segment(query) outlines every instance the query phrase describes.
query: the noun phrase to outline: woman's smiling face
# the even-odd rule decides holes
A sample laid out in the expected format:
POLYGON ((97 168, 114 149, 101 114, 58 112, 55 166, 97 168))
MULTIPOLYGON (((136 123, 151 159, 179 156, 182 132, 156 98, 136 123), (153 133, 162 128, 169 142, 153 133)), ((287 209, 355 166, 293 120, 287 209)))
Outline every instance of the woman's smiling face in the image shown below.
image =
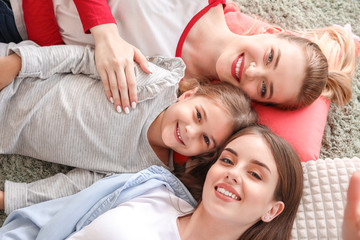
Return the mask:
POLYGON ((235 227, 243 227, 246 229, 261 219, 267 219, 270 221, 278 215, 283 210, 283 202, 274 200, 274 194, 279 178, 276 163, 271 151, 265 140, 261 136, 253 134, 249 134, 237 138, 227 145, 217 161, 210 169, 207 175, 203 191, 202 204, 208 213, 221 220, 233 225, 235 227))
POLYGON ((216 71, 220 80, 230 83, 242 89, 252 100, 260 102, 277 103, 282 103, 293 102, 297 99, 305 77, 306 61, 305 54, 301 47, 284 39, 275 36, 276 35, 263 34, 251 36, 241 36, 226 47, 217 61, 216 66, 216 71))

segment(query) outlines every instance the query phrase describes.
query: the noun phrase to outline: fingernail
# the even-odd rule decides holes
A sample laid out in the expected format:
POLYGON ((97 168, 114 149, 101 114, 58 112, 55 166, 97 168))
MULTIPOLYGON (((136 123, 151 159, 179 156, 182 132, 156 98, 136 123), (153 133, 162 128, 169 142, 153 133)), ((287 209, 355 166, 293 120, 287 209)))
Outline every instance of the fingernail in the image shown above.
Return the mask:
POLYGON ((124 107, 126 108, 124 110, 126 114, 129 114, 130 111, 128 107, 124 107))
POLYGON ((113 105, 114 101, 112 97, 111 98, 110 96, 110 101, 113 105))
POLYGON ((152 69, 149 65, 148 67, 148 71, 149 69, 150 73, 152 73, 152 69))
POLYGON ((136 102, 132 102, 131 106, 133 110, 134 109, 136 108, 136 102))
POLYGON ((122 111, 120 106, 117 106, 116 109, 118 113, 121 113, 122 111))

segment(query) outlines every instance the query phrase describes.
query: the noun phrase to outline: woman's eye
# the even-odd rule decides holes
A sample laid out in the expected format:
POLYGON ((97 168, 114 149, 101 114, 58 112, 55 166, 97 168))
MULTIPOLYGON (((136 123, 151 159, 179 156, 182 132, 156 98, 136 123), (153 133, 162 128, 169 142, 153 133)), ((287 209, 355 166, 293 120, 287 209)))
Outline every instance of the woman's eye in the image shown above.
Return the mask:
POLYGON ((256 172, 250 171, 249 173, 254 177, 259 180, 263 180, 261 178, 256 172))
POLYGON ((227 164, 234 165, 233 163, 230 159, 226 158, 220 158, 219 160, 227 164))
POLYGON ((272 62, 274 53, 273 49, 271 49, 269 55, 268 54, 267 64, 271 63, 272 62))
POLYGON ((202 118, 201 113, 197 110, 196 109, 196 113, 198 121, 200 122, 202 118))
POLYGON ((264 81, 263 81, 261 85, 261 97, 265 97, 266 93, 266 85, 264 81))
POLYGON ((205 142, 209 147, 210 143, 209 137, 208 137, 204 135, 203 137, 205 142))

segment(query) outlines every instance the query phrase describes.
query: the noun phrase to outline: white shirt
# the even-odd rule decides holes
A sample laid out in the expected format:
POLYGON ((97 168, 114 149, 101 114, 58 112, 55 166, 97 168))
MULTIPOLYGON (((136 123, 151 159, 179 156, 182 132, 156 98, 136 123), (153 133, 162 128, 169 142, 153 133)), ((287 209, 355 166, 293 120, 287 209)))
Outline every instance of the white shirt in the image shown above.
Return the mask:
MULTIPOLYGON (((170 0, 108 0, 111 11, 117 23, 120 35, 124 40, 138 48, 145 56, 161 56, 174 57, 179 40, 186 27, 193 17, 209 4, 207 0, 170 0)), ((83 28, 80 18, 73 0, 53 0, 54 11, 60 34, 65 44, 78 45, 94 45, 94 40, 91 34, 85 34, 83 28)), ((23 39, 27 39, 26 27, 25 27, 22 8, 22 0, 11 0, 15 19, 18 30, 23 39)))
POLYGON ((144 194, 118 206, 113 209, 108 211, 96 219, 91 223, 79 231, 68 238, 68 240, 78 240, 82 239, 91 240, 100 240, 137 239, 141 240, 146 239, 157 240, 180 240, 180 237, 177 225, 177 218, 193 211, 193 208, 185 201, 177 197, 164 186, 162 186, 151 190, 144 194))

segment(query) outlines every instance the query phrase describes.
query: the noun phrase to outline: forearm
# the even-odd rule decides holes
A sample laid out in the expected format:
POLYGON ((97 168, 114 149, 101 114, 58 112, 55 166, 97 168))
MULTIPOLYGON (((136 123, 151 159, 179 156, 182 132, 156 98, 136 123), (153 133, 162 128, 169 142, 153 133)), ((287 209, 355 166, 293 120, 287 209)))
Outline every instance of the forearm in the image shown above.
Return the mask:
POLYGON ((125 41, 120 37, 116 24, 110 23, 109 24, 105 24, 92 27, 90 30, 94 38, 95 44, 95 46, 100 42, 111 44, 113 40, 114 41, 125 41))
POLYGON ((11 83, 13 80, 18 74, 21 68, 21 60, 19 56, 15 54, 13 54, 8 56, 2 57, 0 57, 0 90, 1 90, 11 83))
POLYGON ((84 32, 89 33, 91 28, 95 27, 95 26, 108 23, 112 23, 116 24, 116 22, 112 14, 108 4, 106 0, 74 0, 77 9, 84 28, 84 32))
POLYGON ((39 47, 35 45, 12 45, 9 49, 21 57, 22 65, 19 77, 38 77, 44 79, 48 78, 56 73, 62 73, 85 74, 97 79, 100 79, 96 69, 93 49, 89 47, 63 45, 59 46, 39 47))
POLYGON ((106 176, 106 174, 93 172, 81 169, 74 169, 66 174, 60 173, 48 178, 29 183, 17 183, 9 181, 5 181, 4 207, 5 213, 8 214, 17 209, 35 204, 40 202, 72 195, 88 187, 98 180, 106 176))

